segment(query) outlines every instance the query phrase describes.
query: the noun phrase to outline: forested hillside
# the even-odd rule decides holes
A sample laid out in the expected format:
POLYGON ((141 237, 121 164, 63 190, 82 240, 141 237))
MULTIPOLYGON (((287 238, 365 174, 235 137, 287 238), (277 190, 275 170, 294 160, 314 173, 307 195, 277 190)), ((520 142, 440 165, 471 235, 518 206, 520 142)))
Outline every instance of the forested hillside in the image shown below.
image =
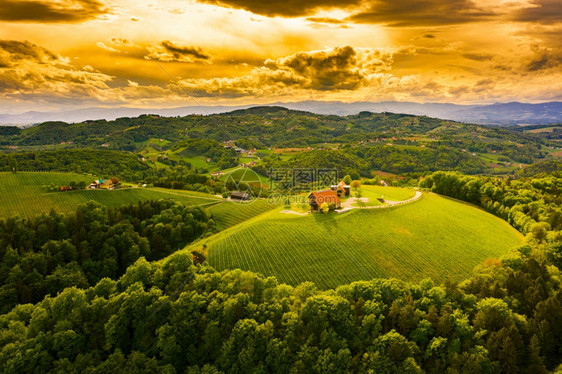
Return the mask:
POLYGON ((103 278, 117 279, 140 257, 152 260, 160 259, 183 247, 206 232, 212 232, 216 225, 201 209, 176 204, 171 201, 159 200, 112 208, 92 202, 78 207, 75 213, 66 215, 54 213, 37 215, 33 220, 18 217, 0 218, 0 312, 5 313, 17 304, 36 303, 46 295, 55 295, 68 287, 86 288, 97 283, 103 278))
POLYGON ((193 116, 170 118, 145 115, 135 118, 123 118, 108 122, 103 120, 72 124, 49 122, 27 129, 3 128, 0 134, 0 147, 13 151, 17 147, 28 150, 38 146, 53 146, 66 148, 87 147, 102 147, 133 152, 142 150, 150 139, 163 139, 173 143, 187 139, 210 139, 222 142, 232 140, 243 148, 298 147, 368 143, 372 146, 382 146, 389 143, 399 146, 423 146, 430 148, 448 147, 460 151, 490 153, 495 152, 503 154, 517 162, 530 162, 547 154, 543 149, 550 139, 543 133, 522 132, 507 129, 466 124, 421 116, 387 113, 375 113, 363 112, 345 117, 321 115, 306 112, 294 111, 278 107, 258 107, 222 114, 203 116, 193 116))

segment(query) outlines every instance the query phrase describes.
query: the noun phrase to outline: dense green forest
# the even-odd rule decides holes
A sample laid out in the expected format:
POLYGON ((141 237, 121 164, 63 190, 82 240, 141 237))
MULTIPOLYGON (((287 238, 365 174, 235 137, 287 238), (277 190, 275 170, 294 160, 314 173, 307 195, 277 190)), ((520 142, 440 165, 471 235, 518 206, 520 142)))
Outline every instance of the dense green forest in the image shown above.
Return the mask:
POLYGON ((94 285, 103 278, 117 279, 138 259, 142 257, 152 261, 165 257, 203 234, 214 230, 215 224, 201 209, 182 205, 168 200, 159 200, 113 208, 92 202, 78 207, 75 213, 66 215, 54 213, 37 215, 33 220, 19 217, 0 218, 0 311, 5 313, 18 304, 39 302, 46 295, 55 295, 69 286, 84 288, 94 285))
POLYGON ((505 214, 527 237, 527 244, 498 259, 491 259, 476 268, 473 276, 460 284, 438 285, 429 280, 413 284, 387 278, 358 282, 321 292, 312 283, 304 283, 294 288, 249 272, 235 270, 218 273, 205 264, 194 265, 190 254, 174 254, 160 262, 149 262, 141 256, 118 280, 105 277, 87 289, 72 287, 34 304, 19 305, 0 317, 0 365, 6 373, 43 371, 66 372, 160 372, 164 373, 265 372, 387 372, 394 373, 449 372, 477 373, 512 372, 541 373, 560 368, 562 348, 562 295, 561 291, 562 243, 558 220, 561 178, 559 174, 540 174, 532 178, 502 181, 438 172, 424 179, 422 186, 451 196, 480 204, 488 209, 499 206, 495 214, 505 214))

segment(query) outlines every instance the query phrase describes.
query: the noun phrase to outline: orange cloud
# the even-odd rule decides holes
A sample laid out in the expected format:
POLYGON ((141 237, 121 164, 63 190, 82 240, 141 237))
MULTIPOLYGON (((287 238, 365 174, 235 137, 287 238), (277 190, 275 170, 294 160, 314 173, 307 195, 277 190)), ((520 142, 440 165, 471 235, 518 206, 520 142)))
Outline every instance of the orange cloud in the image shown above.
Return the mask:
POLYGON ((0 21, 21 22, 60 23, 74 23, 89 20, 97 17, 108 12, 102 3, 97 0, 2 0, 0 3, 0 21))
POLYGON ((212 56, 200 48, 191 46, 181 46, 166 40, 155 46, 148 47, 149 54, 144 58, 167 62, 190 62, 202 61, 209 62, 212 60, 212 56))

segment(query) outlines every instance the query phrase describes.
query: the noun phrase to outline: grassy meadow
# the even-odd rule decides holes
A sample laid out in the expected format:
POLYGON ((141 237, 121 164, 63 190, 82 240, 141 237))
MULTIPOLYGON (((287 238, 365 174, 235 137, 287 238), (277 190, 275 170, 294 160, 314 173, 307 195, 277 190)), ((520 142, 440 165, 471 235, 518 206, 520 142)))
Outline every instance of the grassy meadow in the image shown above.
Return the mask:
POLYGON ((204 206, 212 205, 221 201, 221 200, 211 195, 191 191, 173 190, 158 188, 127 188, 112 190, 82 190, 62 192, 48 192, 41 186, 53 184, 57 186, 62 185, 68 185, 70 181, 81 181, 90 182, 95 178, 88 176, 69 173, 49 173, 21 172, 16 174, 8 173, 0 173, 0 217, 5 217, 13 215, 30 216, 43 212, 47 213, 52 209, 58 212, 69 212, 74 210, 76 206, 92 200, 108 206, 118 206, 148 200, 154 200, 170 198, 185 203, 204 206))
MULTIPOLYGON (((501 256, 522 242, 522 236, 506 222, 478 208, 433 194, 426 193, 420 200, 406 205, 384 209, 364 210, 358 209, 342 214, 314 214, 303 216, 280 213, 281 208, 267 212, 192 245, 194 247, 207 244, 210 264, 218 270, 239 268, 277 277, 282 282, 294 285, 304 281, 312 281, 322 288, 329 288, 354 281, 382 277, 394 277, 409 281, 417 281, 429 277, 440 283, 446 279, 461 280, 469 276, 475 266, 488 258, 501 256)), ((219 209, 220 205, 210 209, 219 209)))

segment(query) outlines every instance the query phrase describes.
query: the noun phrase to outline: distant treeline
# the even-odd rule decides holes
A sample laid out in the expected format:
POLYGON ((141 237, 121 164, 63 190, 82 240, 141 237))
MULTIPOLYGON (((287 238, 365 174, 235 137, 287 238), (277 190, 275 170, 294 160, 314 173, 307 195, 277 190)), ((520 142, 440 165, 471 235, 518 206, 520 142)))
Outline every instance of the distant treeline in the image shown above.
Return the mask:
POLYGON ((276 155, 264 157, 264 165, 259 165, 253 169, 263 175, 267 175, 267 171, 272 168, 313 168, 317 169, 332 168, 337 169, 342 176, 348 174, 355 178, 360 176, 367 177, 372 177, 372 171, 380 170, 397 174, 410 173, 416 173, 421 174, 438 170, 451 170, 458 171, 468 174, 484 173, 486 165, 481 159, 464 152, 444 147, 440 147, 436 149, 422 148, 402 148, 391 146, 371 146, 360 148, 346 148, 339 150, 317 150, 300 153, 287 161, 276 155))
POLYGON ((12 171, 14 166, 17 170, 34 171, 59 171, 64 172, 87 173, 106 177, 117 176, 124 180, 131 181, 135 181, 143 179, 154 174, 153 169, 149 166, 140 161, 137 155, 125 152, 107 150, 87 149, 61 149, 63 150, 49 151, 21 152, 8 154, 0 154, 0 171, 12 171))
POLYGON ((419 145, 415 135, 431 135, 433 139, 427 143, 428 147, 448 146, 458 149, 464 148, 472 152, 508 152, 513 159, 520 162, 546 156, 541 147, 545 140, 544 134, 521 133, 513 130, 460 123, 428 117, 402 114, 362 112, 356 115, 346 116, 322 115, 276 107, 263 107, 206 116, 166 117, 143 115, 136 118, 122 118, 112 121, 99 120, 73 124, 58 122, 48 122, 27 129, 7 128, 0 132, 0 145, 32 146, 45 145, 55 145, 72 141, 64 147, 98 147, 103 145, 113 149, 134 152, 140 150, 148 139, 164 139, 175 142, 191 139, 210 139, 221 142, 233 140, 242 148, 295 147, 304 147, 326 143, 339 144, 357 143, 361 141, 379 140, 385 143, 395 137, 411 137, 406 143, 414 146, 419 145))

